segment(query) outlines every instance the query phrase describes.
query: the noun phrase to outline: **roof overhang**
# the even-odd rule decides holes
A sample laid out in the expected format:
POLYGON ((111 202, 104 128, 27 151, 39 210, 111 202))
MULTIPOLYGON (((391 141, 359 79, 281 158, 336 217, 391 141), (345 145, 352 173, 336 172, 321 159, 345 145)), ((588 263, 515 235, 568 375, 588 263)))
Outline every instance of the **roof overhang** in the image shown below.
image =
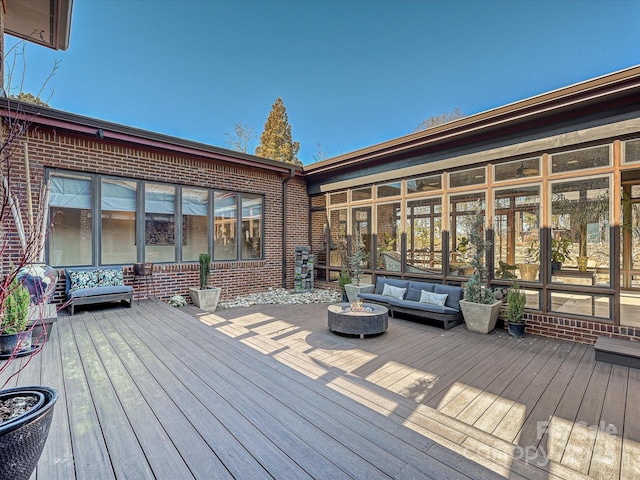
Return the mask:
POLYGON ((4 29, 7 34, 57 50, 67 50, 69 45, 73 0, 1 0, 4 14, 4 29))
POLYGON ((307 178, 317 179, 328 178, 343 172, 356 169, 363 170, 368 166, 404 156, 415 155, 428 149, 438 149, 456 142, 486 140, 492 136, 529 128, 534 124, 565 116, 570 112, 577 114, 589 107, 601 106, 618 102, 628 102, 630 97, 637 103, 640 92, 640 65, 590 80, 460 119, 422 131, 414 133, 304 167, 307 178))

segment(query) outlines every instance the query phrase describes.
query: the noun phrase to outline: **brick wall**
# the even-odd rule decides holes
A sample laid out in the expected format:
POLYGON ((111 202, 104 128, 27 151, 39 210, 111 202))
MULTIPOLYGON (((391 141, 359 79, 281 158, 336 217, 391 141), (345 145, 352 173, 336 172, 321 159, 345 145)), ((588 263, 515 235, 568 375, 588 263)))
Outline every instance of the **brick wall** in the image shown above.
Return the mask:
MULTIPOLYGON (((29 155, 33 185, 41 185, 46 167, 82 172, 104 174, 146 180, 166 182, 189 186, 227 190, 264 195, 264 256, 263 260, 220 262, 213 262, 210 284, 221 287, 221 299, 230 299, 240 295, 282 286, 282 187, 285 176, 259 167, 241 165, 191 156, 175 154, 149 148, 140 148, 105 140, 95 140, 74 134, 37 127, 29 131, 29 155)), ((308 203, 305 181, 295 177, 287 183, 288 214, 287 219, 287 287, 293 289, 294 246, 308 244, 308 203)), ((165 300, 176 293, 188 297, 188 287, 198 285, 198 263, 179 264, 156 264, 154 276, 158 297, 165 300)), ((58 302, 63 299, 64 279, 62 275, 55 298, 58 302)), ((134 281, 131 267, 125 267, 125 280, 128 285, 134 281)), ((16 157, 21 165, 23 155, 19 150, 16 157)))

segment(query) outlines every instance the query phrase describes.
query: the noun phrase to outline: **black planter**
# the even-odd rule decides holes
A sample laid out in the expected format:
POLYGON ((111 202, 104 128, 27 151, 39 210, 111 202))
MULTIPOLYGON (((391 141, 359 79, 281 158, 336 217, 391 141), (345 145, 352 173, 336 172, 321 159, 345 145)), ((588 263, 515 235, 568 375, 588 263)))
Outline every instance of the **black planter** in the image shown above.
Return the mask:
POLYGON ((13 397, 34 394, 40 398, 38 405, 22 415, 0 424, 0 480, 28 480, 36 467, 47 438, 53 414, 53 408, 58 397, 57 390, 42 386, 30 386, 8 389, 0 391, 0 399, 5 399, 13 397))
POLYGON ((560 270, 562 267, 562 263, 560 262, 551 262, 551 270, 553 271, 560 270))
POLYGON ((519 338, 525 337, 525 333, 526 323, 522 322, 523 323, 518 323, 508 322, 508 330, 510 334, 514 337, 519 338))
POLYGON ((345 303, 349 301, 348 298, 347 294, 345 293, 343 293, 342 296, 342 302, 345 303))

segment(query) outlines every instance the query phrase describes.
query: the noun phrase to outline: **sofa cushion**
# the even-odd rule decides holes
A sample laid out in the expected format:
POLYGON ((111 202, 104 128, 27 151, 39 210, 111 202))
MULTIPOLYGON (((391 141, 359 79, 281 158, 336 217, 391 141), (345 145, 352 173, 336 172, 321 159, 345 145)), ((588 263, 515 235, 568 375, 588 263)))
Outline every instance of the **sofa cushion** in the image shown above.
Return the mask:
POLYGON ((121 268, 119 269, 98 269, 98 286, 102 287, 113 286, 124 286, 123 276, 123 272, 121 268))
POLYGON ((421 296, 419 302, 424 303, 437 305, 444 306, 447 298, 449 294, 442 294, 430 292, 422 290, 421 296))
POLYGON ((128 293, 133 292, 133 288, 130 286, 126 286, 115 286, 97 287, 74 290, 69 292, 68 297, 71 298, 75 298, 88 297, 92 296, 99 297, 100 295, 104 295, 122 293, 128 293))
POLYGON ((409 280, 402 280, 393 278, 377 277, 376 282, 375 293, 382 295, 385 285, 389 285, 400 288, 408 288, 409 280))
POLYGON ((95 288, 98 284, 98 274, 96 270, 87 270, 83 271, 71 270, 67 270, 66 274, 68 275, 69 279, 69 288, 67 293, 83 289, 91 288, 95 288))
POLYGON ((444 314, 459 314, 459 312, 449 308, 445 306, 416 302, 417 301, 401 300, 391 298, 389 301, 389 305, 393 308, 402 308, 426 312, 430 312, 444 314))
POLYGON ((416 289, 420 291, 434 292, 434 289, 436 284, 427 282, 409 280, 409 289, 416 289))
POLYGON ((393 297, 381 295, 382 294, 370 293, 359 293, 358 298, 366 302, 367 301, 371 301, 373 302, 386 304, 389 300, 393 298, 393 297))
POLYGON ((448 296, 444 306, 460 311, 460 306, 459 301, 462 299, 463 291, 462 287, 448 285, 436 284, 434 291, 436 293, 445 294, 445 292, 448 296))
POLYGON ((387 284, 386 283, 383 289, 382 295, 386 296, 390 296, 399 299, 403 299, 407 290, 408 289, 404 288, 397 287, 387 284))

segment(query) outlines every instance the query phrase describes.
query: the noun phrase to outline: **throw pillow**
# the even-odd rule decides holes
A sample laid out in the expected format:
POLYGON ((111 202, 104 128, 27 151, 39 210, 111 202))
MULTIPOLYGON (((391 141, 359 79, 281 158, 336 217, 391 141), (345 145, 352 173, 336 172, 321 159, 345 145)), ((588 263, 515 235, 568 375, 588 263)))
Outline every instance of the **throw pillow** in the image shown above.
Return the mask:
POLYGON ((432 304, 442 306, 444 306, 447 298, 449 294, 440 294, 429 292, 423 290, 421 294, 420 301, 422 303, 432 304))
POLYGON ((106 269, 102 270, 98 270, 98 286, 124 286, 123 275, 123 271, 120 269, 106 269))
POLYGON ((383 295, 394 297, 394 298, 403 299, 406 291, 406 288, 401 288, 392 286, 388 284, 385 284, 382 294, 383 295))
POLYGON ((79 289, 95 288, 98 284, 98 278, 97 271, 93 270, 87 271, 69 271, 68 274, 71 282, 70 291, 81 290, 79 289))

